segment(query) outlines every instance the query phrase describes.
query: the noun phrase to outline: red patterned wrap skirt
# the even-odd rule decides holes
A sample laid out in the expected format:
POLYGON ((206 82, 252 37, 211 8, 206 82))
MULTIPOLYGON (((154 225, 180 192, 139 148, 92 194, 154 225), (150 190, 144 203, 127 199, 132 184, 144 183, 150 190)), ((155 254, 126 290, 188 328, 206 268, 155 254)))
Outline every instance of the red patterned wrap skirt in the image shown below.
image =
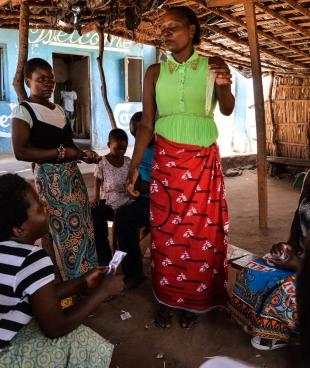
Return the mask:
POLYGON ((151 218, 152 252, 152 282, 156 299, 161 303, 171 307, 178 308, 199 313, 205 312, 216 307, 226 306, 227 266, 226 261, 228 222, 228 216, 222 170, 218 148, 216 144, 206 148, 197 146, 175 143, 157 135, 157 139, 150 184, 151 218))

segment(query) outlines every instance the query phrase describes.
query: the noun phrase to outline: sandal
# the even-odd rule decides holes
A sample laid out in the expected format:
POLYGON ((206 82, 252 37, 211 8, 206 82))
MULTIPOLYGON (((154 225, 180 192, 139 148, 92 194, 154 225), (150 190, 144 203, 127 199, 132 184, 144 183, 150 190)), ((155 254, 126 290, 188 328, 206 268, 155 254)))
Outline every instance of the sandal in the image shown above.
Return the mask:
POLYGON ((263 338, 259 336, 255 336, 251 339, 251 343, 254 348, 261 350, 273 350, 284 347, 288 345, 287 343, 281 340, 273 339, 263 338))
POLYGON ((161 328, 170 328, 172 323, 172 317, 173 317, 171 312, 168 308, 164 307, 160 307, 156 315, 154 322, 155 326, 161 328))
POLYGON ((182 328, 189 329, 194 326, 197 322, 198 321, 198 317, 196 313, 185 311, 183 312, 182 313, 180 319, 180 325, 182 328))

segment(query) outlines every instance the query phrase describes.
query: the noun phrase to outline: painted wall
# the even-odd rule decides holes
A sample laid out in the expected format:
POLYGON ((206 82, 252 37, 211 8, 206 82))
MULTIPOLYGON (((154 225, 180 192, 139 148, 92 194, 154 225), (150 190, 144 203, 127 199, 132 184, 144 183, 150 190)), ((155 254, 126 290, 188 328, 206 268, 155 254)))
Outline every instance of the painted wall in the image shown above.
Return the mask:
MULTIPOLYGON (((110 127, 110 123, 102 101, 100 79, 97 65, 98 43, 98 36, 94 31, 80 37, 76 32, 70 35, 60 31, 44 30, 31 30, 29 36, 29 58, 38 57, 45 58, 51 65, 53 60, 52 53, 61 53, 81 55, 87 55, 90 59, 91 112, 92 116, 91 143, 93 147, 97 149, 105 148, 110 127)), ((156 48, 149 46, 137 44, 131 41, 112 36, 109 42, 106 36, 105 43, 104 64, 109 100, 119 127, 128 131, 128 124, 131 115, 142 108, 142 103, 125 103, 125 94, 124 57, 129 56, 143 57, 144 61, 144 70, 156 60, 156 48)), ((5 56, 5 102, 0 102, 0 153, 11 152, 10 134, 11 122, 10 116, 12 109, 17 102, 17 97, 12 85, 15 72, 18 53, 18 30, 0 29, 0 46, 4 46, 5 56)), ((134 142, 129 132, 130 143, 134 142)))

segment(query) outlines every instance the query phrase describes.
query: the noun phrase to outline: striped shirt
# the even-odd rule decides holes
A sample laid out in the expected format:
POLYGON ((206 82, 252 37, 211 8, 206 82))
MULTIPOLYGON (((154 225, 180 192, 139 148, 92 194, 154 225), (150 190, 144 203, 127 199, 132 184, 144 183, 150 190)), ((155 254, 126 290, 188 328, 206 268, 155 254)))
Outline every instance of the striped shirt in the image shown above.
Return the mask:
POLYGON ((29 297, 42 287, 54 280, 54 269, 52 261, 43 249, 34 245, 21 244, 13 241, 0 242, 0 350, 7 346, 20 329, 31 321, 32 317, 31 308, 29 301, 29 297))

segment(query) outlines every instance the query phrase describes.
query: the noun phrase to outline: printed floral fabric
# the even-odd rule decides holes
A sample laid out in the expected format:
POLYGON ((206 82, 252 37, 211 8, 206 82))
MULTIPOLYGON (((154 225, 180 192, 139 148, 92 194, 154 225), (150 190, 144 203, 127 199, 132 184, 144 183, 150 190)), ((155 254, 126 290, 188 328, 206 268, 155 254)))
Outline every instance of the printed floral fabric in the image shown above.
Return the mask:
POLYGON ((269 266, 263 259, 256 259, 249 262, 247 266, 240 273, 233 291, 230 303, 230 308, 233 318, 238 322, 246 326, 253 335, 257 335, 266 338, 288 341, 291 333, 297 331, 297 324, 296 286, 295 273, 269 266))
POLYGON ((9 346, 0 352, 0 368, 70 368, 109 368, 113 350, 113 345, 89 328, 83 325, 64 336, 59 338, 51 339, 44 336, 37 324, 33 321, 21 329, 9 346))
POLYGON ((128 204, 132 201, 126 189, 126 182, 127 180, 130 162, 130 158, 126 156, 124 158, 124 164, 120 167, 116 167, 110 164, 104 156, 102 159, 97 165, 95 171, 94 176, 101 180, 100 194, 100 198, 106 200, 106 205, 110 206, 115 210, 124 204, 128 204))
POLYGON ((156 149, 154 157, 150 187, 152 238, 152 281, 155 295, 159 302, 172 307, 198 312, 205 312, 214 307, 226 305, 226 291, 227 269, 226 261, 228 221, 228 217, 224 186, 218 149, 215 144, 207 148, 171 142, 157 135, 156 149))
POLYGON ((68 279, 73 279, 82 275, 90 269, 97 266, 97 257, 94 238, 94 232, 87 190, 82 176, 76 162, 71 162, 62 164, 36 164, 35 171, 35 183, 40 198, 46 202, 48 206, 50 229, 51 234, 61 259, 64 271, 68 279))

